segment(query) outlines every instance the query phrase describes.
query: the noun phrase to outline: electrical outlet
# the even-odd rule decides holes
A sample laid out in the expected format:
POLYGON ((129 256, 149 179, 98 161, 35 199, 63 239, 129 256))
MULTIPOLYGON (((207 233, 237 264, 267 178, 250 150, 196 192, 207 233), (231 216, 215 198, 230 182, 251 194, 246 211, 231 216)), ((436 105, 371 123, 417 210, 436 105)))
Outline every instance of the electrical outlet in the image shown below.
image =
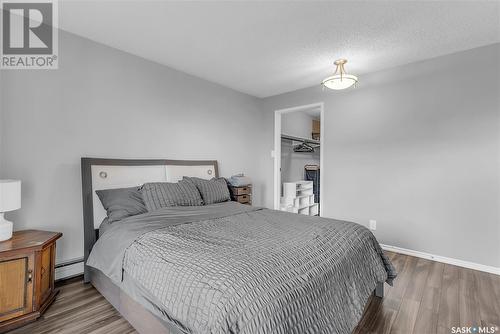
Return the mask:
POLYGON ((377 224, 376 220, 369 220, 369 229, 372 230, 376 230, 376 222, 377 224))

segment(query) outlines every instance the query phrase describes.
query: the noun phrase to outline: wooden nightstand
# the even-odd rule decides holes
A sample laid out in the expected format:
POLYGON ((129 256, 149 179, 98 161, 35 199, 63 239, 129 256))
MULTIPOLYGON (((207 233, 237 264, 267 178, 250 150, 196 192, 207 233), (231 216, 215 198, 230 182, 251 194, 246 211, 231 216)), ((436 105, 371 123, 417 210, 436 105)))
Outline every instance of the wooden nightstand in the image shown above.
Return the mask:
POLYGON ((231 194, 231 200, 239 202, 239 203, 251 205, 252 203, 252 185, 240 186, 233 186, 229 185, 229 189, 231 194))
POLYGON ((11 239, 0 242, 0 333, 23 325, 37 319, 54 300, 58 291, 54 289, 55 257, 56 240, 61 237, 62 233, 34 230, 15 231, 11 239))

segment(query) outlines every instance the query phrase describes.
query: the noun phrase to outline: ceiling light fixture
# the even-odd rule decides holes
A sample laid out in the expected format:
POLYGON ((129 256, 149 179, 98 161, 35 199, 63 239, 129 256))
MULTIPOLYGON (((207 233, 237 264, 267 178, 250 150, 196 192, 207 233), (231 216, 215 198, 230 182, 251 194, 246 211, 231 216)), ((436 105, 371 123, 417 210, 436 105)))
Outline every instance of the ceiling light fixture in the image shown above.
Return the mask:
POLYGON ((330 89, 337 90, 342 90, 350 87, 357 84, 358 80, 357 76, 353 75, 347 74, 344 68, 345 63, 347 63, 347 59, 339 59, 334 62, 335 66, 336 64, 336 69, 333 75, 327 78, 322 81, 322 85, 330 89))

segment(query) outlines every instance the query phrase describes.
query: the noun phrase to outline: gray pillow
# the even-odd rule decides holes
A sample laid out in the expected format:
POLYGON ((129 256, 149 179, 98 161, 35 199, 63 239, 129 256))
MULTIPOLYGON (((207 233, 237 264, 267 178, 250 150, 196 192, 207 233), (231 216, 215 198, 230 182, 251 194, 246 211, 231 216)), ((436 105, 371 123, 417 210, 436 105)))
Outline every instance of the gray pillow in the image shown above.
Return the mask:
POLYGON ((199 206, 203 204, 202 199, 198 190, 192 183, 182 180, 177 183, 158 182, 145 184, 141 187, 140 191, 145 204, 148 211, 156 210, 163 207, 184 206, 199 206))
POLYGON ((99 227, 99 237, 101 237, 108 228, 112 225, 109 221, 109 218, 107 217, 105 218, 104 218, 99 227))
POLYGON ((213 178, 209 180, 204 179, 195 177, 188 177, 184 176, 183 180, 187 180, 193 183, 197 188, 201 194, 204 204, 206 205, 223 202, 230 201, 230 195, 226 180, 223 178, 213 178))
POLYGON ((105 210, 107 211, 108 221, 110 223, 117 221, 130 216, 141 214, 147 212, 141 193, 139 191, 139 187, 131 187, 129 188, 108 189, 102 190, 97 190, 96 193, 100 200, 105 210))

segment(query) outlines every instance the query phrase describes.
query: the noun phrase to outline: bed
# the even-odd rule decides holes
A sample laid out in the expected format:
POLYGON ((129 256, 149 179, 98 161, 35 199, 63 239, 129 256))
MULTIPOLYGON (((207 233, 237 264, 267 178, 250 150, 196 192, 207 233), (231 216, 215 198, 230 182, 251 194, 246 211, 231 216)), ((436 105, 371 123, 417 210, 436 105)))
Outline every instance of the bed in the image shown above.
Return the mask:
POLYGON ((95 193, 95 190, 135 186, 148 182, 176 182, 186 175, 207 179, 218 176, 217 161, 135 160, 82 158, 82 179, 85 240, 85 281, 90 283, 141 333, 350 333, 360 319, 365 306, 372 294, 382 298, 384 281, 391 284, 396 275, 393 267, 371 232, 364 227, 354 223, 316 217, 310 217, 229 202, 201 206, 169 207, 125 218, 108 226, 99 234, 99 227, 106 214, 95 193))

